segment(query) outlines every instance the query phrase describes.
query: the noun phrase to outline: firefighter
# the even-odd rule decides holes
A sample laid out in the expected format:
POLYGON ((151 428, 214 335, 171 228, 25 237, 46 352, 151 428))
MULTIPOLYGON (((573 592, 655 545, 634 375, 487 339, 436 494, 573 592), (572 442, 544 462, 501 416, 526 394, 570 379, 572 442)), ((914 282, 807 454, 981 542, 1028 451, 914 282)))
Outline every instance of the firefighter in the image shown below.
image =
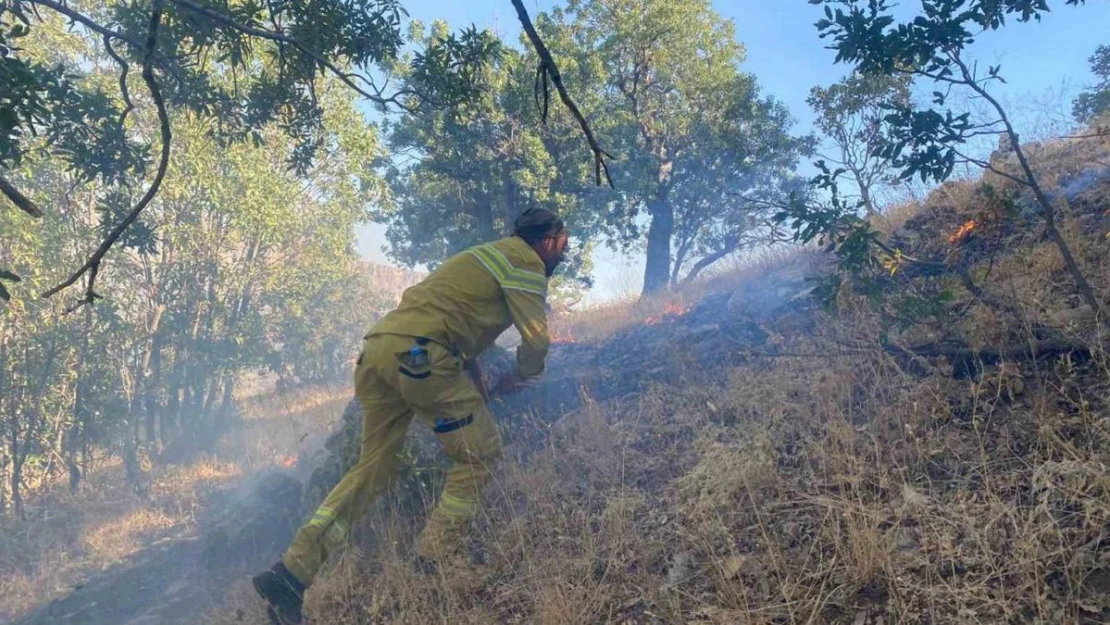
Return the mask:
POLYGON ((407 427, 414 418, 433 430, 451 463, 442 493, 415 544, 416 560, 424 570, 466 546, 465 530, 502 448, 497 427, 486 404, 487 392, 475 358, 512 324, 522 336, 514 369, 500 376, 487 391, 489 395, 509 394, 542 373, 549 343, 546 313, 547 281, 565 257, 569 238, 561 218, 549 211, 532 207, 514 221, 514 235, 458 253, 416 285, 405 291, 398 307, 376 323, 365 337, 354 373, 355 392, 364 411, 359 461, 335 486, 273 567, 253 578, 254 587, 268 603, 268 615, 279 625, 300 623, 303 594, 329 555, 340 549, 360 516, 397 473, 398 457, 407 427))

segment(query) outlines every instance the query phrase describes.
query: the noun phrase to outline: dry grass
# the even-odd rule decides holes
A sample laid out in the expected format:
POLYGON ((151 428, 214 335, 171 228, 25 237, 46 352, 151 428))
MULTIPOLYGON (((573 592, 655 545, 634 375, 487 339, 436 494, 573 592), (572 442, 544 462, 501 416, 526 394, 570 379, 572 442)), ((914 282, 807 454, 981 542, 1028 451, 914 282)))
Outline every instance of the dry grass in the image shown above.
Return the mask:
MULTIPOLYGON (((844 354, 829 349, 830 338, 850 337, 856 345, 877 339, 876 319, 864 307, 848 305, 839 317, 822 319, 816 336, 789 337, 794 351, 822 356, 758 359, 705 383, 658 387, 634 399, 588 406, 553 426, 539 450, 509 449, 472 530, 489 551, 486 565, 451 561, 434 576, 419 576, 410 566, 409 546, 421 522, 390 506, 364 524, 362 539, 329 565, 307 597, 309 615, 336 625, 382 623, 870 624, 1027 623, 1081 625, 1110 622, 1110 390, 1110 362, 1101 335, 1075 330, 1070 337, 1088 347, 1090 356, 1037 363, 1005 362, 974 379, 954 379, 951 366, 937 359, 930 374, 909 374, 882 349, 844 354)), ((1069 307, 1059 256, 1049 244, 1033 240, 1012 240, 987 271, 976 273, 990 291, 1010 298, 1029 320, 1047 321, 1069 307)), ((934 192, 924 206, 906 205, 881 217, 878 227, 888 234, 924 215, 917 227, 937 249, 951 249, 943 224, 959 225, 986 208, 974 181, 958 181, 934 192)), ((648 322, 668 306, 687 306, 701 295, 697 291, 657 301, 623 301, 554 320, 555 331, 582 340, 600 340, 631 324, 648 322)), ((1028 327, 1003 327, 1002 317, 976 305, 950 330, 977 346, 1028 334, 1028 327)), ((1075 228, 1064 215, 1065 230, 1101 293, 1110 289, 1105 239, 1075 228)), ((258 604, 245 587, 210 623, 264 623, 258 604)), ((1060 171, 1078 171, 1091 154, 1074 147, 1043 146, 1033 156, 1060 161, 1060 171)), ((698 286, 707 290, 735 288, 746 280, 743 272, 730 272, 698 286)), ((1050 170, 1050 186, 1066 178, 1050 170)))
MULTIPOLYGON (((1102 335, 1054 321, 1072 308, 1059 254, 1043 240, 1011 240, 978 277, 990 292, 1012 301, 1027 323, 1046 322, 1088 347, 1091 355, 1045 363, 1003 363, 976 379, 953 379, 950 365, 935 360, 932 374, 908 374, 882 349, 848 354, 829 352, 830 338, 876 343, 876 318, 851 300, 839 317, 822 319, 816 336, 788 337, 795 352, 822 356, 762 358, 700 383, 657 387, 637 398, 587 406, 551 427, 536 449, 509 449, 472 530, 488 549, 487 563, 447 562, 435 576, 417 575, 410 565, 411 543, 422 522, 395 502, 367 520, 350 550, 331 561, 308 595, 307 612, 325 623, 752 624, 904 624, 1024 623, 1093 625, 1110 621, 1110 369, 1102 335)), ((157 538, 190 529, 209 492, 273 464, 310 468, 322 433, 340 413, 350 390, 343 387, 314 394, 254 397, 241 425, 211 457, 190 467, 157 470, 148 502, 131 496, 117 469, 104 469, 76 498, 58 493, 33 522, 5 528, 0 545, 0 615, 13 617, 157 538)), ((592 342, 687 308, 707 292, 741 289, 750 276, 782 267, 781 257, 719 273, 679 293, 645 301, 629 299, 553 319, 554 336, 592 342)), ((974 181, 957 181, 933 192, 922 206, 906 204, 876 219, 876 226, 887 235, 912 224, 930 251, 952 252, 950 234, 988 209, 974 181)), ((1099 292, 1110 291, 1110 270, 1105 238, 1084 230, 1066 206, 1061 226, 1099 292)), ((1029 335, 1029 326, 1009 327, 990 309, 976 304, 949 331, 978 346, 1029 335)), ((1048 186, 1063 184, 1106 149, 1050 143, 1031 152, 1038 161, 1056 163, 1045 171, 1048 186)), ((245 580, 207 620, 214 625, 267 622, 245 580)), ((1087 208, 1110 199, 1103 189, 1084 199, 1087 208)), ((986 240, 981 230, 965 246, 986 240)))
MULTIPOLYGON (((1110 614, 1110 579, 1105 536, 1110 518, 1110 487, 1104 468, 1110 461, 1110 427, 1090 410, 1106 405, 1110 362, 1090 362, 1085 385, 1068 398, 1080 411, 1069 416, 1039 393, 1027 404, 944 378, 911 379, 883 355, 819 360, 784 359, 735 370, 726 385, 658 389, 630 403, 589 407, 558 425, 540 453, 504 461, 474 530, 490 551, 487 565, 454 562, 432 578, 414 573, 408 564, 408 545, 418 523, 395 511, 372 519, 374 540, 334 561, 309 595, 308 611, 329 623, 880 623, 1097 623, 1110 614)), ((232 599, 250 622, 264 623, 248 595, 232 599)), ((224 609, 210 622, 231 624, 235 612, 224 609)), ((1064 379, 1047 373, 1045 384, 1059 384, 1064 379)))
POLYGON ((105 460, 83 482, 77 495, 60 484, 43 492, 36 500, 28 502, 28 520, 0 525, 0 620, 12 619, 70 591, 93 575, 122 561, 157 540, 190 533, 212 494, 228 487, 257 470, 279 464, 292 465, 318 445, 330 422, 340 414, 347 399, 347 389, 325 389, 281 396, 259 395, 243 404, 243 424, 223 440, 215 453, 187 466, 152 466, 147 499, 138 497, 126 482, 119 458, 105 460))
POLYGON ((631 326, 657 324, 669 317, 682 315, 707 294, 735 289, 754 275, 798 263, 803 254, 795 247, 781 247, 756 253, 741 260, 723 262, 713 271, 708 271, 697 280, 672 291, 666 291, 647 297, 627 295, 618 299, 553 316, 550 320, 550 331, 554 342, 587 342, 602 341, 631 326))
POLYGON ((603 340, 629 326, 656 322, 668 315, 678 315, 684 313, 697 299, 696 294, 688 292, 670 292, 648 298, 630 297, 605 304, 555 316, 550 320, 550 331, 553 342, 586 342, 603 340))

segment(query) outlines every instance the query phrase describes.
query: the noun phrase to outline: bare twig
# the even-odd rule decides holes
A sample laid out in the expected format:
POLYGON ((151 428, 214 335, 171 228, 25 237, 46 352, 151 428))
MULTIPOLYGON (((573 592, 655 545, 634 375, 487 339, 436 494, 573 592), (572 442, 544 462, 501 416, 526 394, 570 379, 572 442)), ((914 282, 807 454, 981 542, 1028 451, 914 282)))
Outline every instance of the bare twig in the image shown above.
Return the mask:
POLYGON ((956 274, 964 288, 977 299, 987 305, 997 310, 1016 314, 1013 306, 985 292, 973 279, 968 271, 962 267, 950 265, 944 262, 919 259, 895 250, 883 242, 877 239, 873 239, 875 245, 888 255, 923 267, 937 269, 956 274))
MULTIPOLYGON (((898 348, 924 357, 942 356, 952 360, 974 358, 989 361, 1024 359, 1071 353, 1090 353, 1091 348, 1086 345, 1061 341, 1050 341, 1046 340, 1008 345, 996 348, 972 348, 961 346, 946 345, 942 343, 934 342, 898 348)), ((891 346, 883 345, 888 351, 892 351, 891 346)))
POLYGON ((1110 138, 1110 128, 1101 128, 1092 133, 1076 135, 1064 135, 1057 137, 1061 139, 1081 139, 1104 138, 1110 138))
POLYGON ((954 153, 968 163, 973 164, 985 170, 1023 186, 1030 186, 1027 180, 1008 173, 999 169, 990 163, 970 156, 953 147, 952 149, 954 153))
POLYGON ((23 194, 2 175, 0 175, 0 191, 17 207, 33 217, 37 218, 41 218, 43 214, 36 204, 23 194))
POLYGON ((66 314, 71 313, 86 305, 92 305, 96 299, 103 298, 92 289, 94 285, 99 271, 100 264, 98 262, 89 269, 85 295, 73 305, 66 309, 66 314))
POLYGON ((554 84, 562 101, 577 121, 594 155, 596 185, 602 185, 602 174, 610 188, 614 187, 605 158, 612 159, 611 155, 601 148, 587 121, 569 94, 563 83, 561 75, 550 52, 536 30, 521 0, 511 0, 520 21, 540 59, 540 63, 537 69, 536 90, 537 100, 542 86, 543 101, 542 108, 542 118, 546 122, 548 110, 549 90, 548 81, 554 84))
POLYGON ((385 106, 394 105, 408 112, 414 112, 418 107, 407 104, 399 99, 407 95, 414 95, 434 105, 431 99, 415 90, 407 89, 401 90, 386 98, 366 77, 345 72, 322 55, 311 49, 296 39, 278 32, 241 24, 231 17, 214 9, 190 0, 170 0, 174 4, 230 27, 246 35, 292 46, 326 69, 345 84, 368 100, 385 106), (355 83, 354 77, 370 85, 377 92, 373 93, 355 83))
POLYGON ((49 297, 72 285, 86 272, 90 272, 90 278, 87 285, 85 299, 90 302, 99 296, 94 292, 95 279, 101 260, 155 196, 163 180, 168 167, 172 135, 169 116, 153 71, 153 62, 158 30, 162 17, 162 0, 153 0, 143 63, 142 76, 149 90, 156 107, 160 124, 162 146, 159 164, 155 177, 145 194, 122 221, 116 225, 84 265, 64 282, 43 293, 41 297, 49 297))

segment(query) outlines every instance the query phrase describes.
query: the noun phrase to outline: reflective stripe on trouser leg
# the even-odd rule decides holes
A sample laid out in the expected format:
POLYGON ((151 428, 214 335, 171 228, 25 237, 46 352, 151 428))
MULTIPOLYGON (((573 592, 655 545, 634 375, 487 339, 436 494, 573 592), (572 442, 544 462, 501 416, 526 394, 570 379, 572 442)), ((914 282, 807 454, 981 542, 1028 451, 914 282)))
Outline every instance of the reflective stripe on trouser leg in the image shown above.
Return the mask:
POLYGON ((299 529, 294 539, 282 556, 282 561, 288 570, 308 587, 330 554, 343 547, 353 526, 360 519, 374 499, 396 475, 398 464, 397 454, 401 447, 412 413, 397 391, 373 374, 365 375, 376 364, 393 369, 391 353, 367 349, 356 374, 355 390, 363 409, 362 443, 359 460, 329 492, 310 520, 299 529), (382 364, 377 361, 387 358, 382 364))
POLYGON ((473 423, 454 432, 438 436, 452 462, 439 502, 429 517, 416 545, 417 552, 427 557, 439 558, 465 547, 463 540, 467 523, 477 511, 481 492, 491 479, 493 466, 500 453, 500 441, 491 418, 484 410, 479 410, 473 423))
POLYGON ((336 518, 335 510, 325 506, 321 506, 315 513, 313 518, 309 523, 310 526, 319 527, 322 533, 321 538, 325 543, 328 551, 333 552, 345 541, 349 533, 347 526, 340 520, 336 518))
POLYGON ((493 466, 502 451, 499 432, 482 396, 464 371, 463 362, 434 342, 427 347, 434 363, 433 375, 425 379, 399 378, 399 390, 421 421, 431 428, 451 463, 440 498, 416 544, 417 554, 435 558, 459 548, 467 521, 475 514, 481 491, 490 480, 493 466))
POLYGON ((465 520, 472 517, 477 508, 478 500, 469 500, 460 498, 445 492, 442 495, 436 510, 437 513, 448 517, 465 520))

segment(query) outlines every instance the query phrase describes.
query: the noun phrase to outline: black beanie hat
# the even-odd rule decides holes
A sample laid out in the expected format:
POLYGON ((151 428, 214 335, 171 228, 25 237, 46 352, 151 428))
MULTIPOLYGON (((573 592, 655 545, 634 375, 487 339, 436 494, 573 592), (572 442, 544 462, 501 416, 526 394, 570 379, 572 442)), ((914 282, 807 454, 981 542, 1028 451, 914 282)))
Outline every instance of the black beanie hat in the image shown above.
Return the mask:
POLYGON ((560 234, 565 228, 565 224, 554 212, 540 208, 530 208, 514 220, 513 227, 513 234, 530 241, 538 240, 560 234))

